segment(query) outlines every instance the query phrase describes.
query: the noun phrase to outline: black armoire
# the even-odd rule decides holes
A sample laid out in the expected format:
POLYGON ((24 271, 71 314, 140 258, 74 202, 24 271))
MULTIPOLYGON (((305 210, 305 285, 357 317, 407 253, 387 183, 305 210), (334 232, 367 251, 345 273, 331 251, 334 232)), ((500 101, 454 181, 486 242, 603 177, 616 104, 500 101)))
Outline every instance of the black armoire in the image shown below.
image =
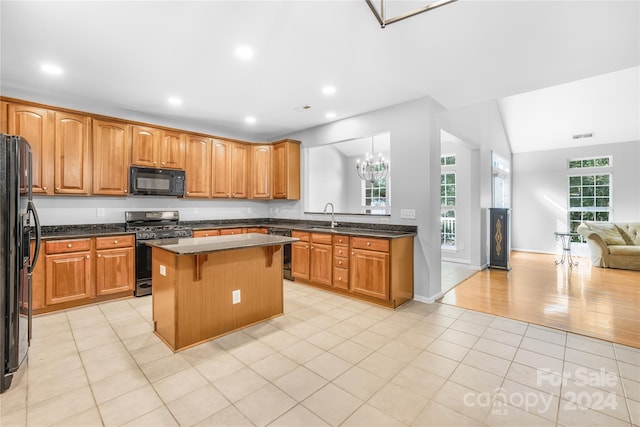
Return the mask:
POLYGON ((510 226, 509 209, 503 208, 490 208, 490 267, 508 270, 511 269, 509 262, 510 250, 510 226))

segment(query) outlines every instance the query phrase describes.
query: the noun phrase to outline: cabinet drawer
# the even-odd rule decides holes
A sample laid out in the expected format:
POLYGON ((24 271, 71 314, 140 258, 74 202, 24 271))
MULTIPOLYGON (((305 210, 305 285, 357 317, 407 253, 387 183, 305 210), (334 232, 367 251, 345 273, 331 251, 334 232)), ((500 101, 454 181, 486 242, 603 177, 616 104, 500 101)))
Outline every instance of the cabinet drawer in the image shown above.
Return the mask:
POLYGON ((46 254, 67 253, 83 251, 89 251, 91 248, 91 243, 90 239, 73 239, 71 240, 63 240, 47 241, 45 246, 46 254))
POLYGON ((118 236, 102 237, 96 238, 96 249, 100 250, 101 249, 119 248, 128 247, 133 247, 135 242, 134 235, 127 235, 129 236, 122 235, 123 236, 118 236))
POLYGON ((311 242, 315 243, 326 244, 331 244, 332 242, 332 236, 331 234, 319 233, 311 233, 311 242))
POLYGON ((333 286, 337 288, 348 290, 349 288, 349 269, 335 267, 333 273, 333 286))
POLYGON ((351 239, 352 247, 355 249, 364 249, 377 251, 388 252, 389 250, 389 239, 382 239, 363 237, 354 237, 351 239))
POLYGON ((241 228, 231 228, 229 229, 221 229, 220 231, 220 235, 232 235, 241 234, 245 233, 245 229, 241 228))
POLYGON ((336 245, 343 245, 348 246, 349 244, 349 238, 348 236, 340 235, 334 235, 333 238, 333 244, 336 245))
POLYGON ((334 260, 333 263, 334 267, 347 268, 349 267, 349 258, 347 257, 334 256, 334 260))
POLYGON ((201 230, 193 231, 192 237, 196 238, 201 237, 219 236, 220 234, 220 230, 216 229, 213 229, 209 230, 201 230))
POLYGON ((304 241, 308 242, 310 239, 310 234, 307 232, 296 231, 292 231, 292 237, 300 239, 300 241, 304 241))
POLYGON ((349 255, 349 247, 347 246, 342 246, 334 245, 334 255, 342 257, 348 257, 349 255))

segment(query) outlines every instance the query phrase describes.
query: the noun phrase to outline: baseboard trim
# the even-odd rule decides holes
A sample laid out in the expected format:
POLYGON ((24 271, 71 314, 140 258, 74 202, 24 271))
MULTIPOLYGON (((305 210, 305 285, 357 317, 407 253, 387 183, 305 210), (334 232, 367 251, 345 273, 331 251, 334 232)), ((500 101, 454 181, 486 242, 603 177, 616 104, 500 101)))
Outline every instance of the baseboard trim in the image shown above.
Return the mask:
POLYGON ((510 250, 518 252, 523 252, 538 253, 543 254, 554 255, 557 253, 553 252, 545 251, 533 249, 521 248, 513 248, 510 250))
POLYGON ((440 292, 434 296, 430 297, 418 296, 420 295, 414 295, 414 300, 420 302, 429 304, 433 304, 434 303, 444 295, 444 293, 440 292))

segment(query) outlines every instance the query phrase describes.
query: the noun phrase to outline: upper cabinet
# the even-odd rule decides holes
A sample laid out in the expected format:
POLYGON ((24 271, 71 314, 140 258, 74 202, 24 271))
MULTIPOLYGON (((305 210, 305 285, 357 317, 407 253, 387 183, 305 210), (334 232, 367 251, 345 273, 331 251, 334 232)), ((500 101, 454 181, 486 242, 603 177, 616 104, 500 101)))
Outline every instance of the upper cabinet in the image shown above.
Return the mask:
POLYGON ((87 116, 62 112, 54 112, 55 125, 54 148, 54 193, 61 194, 89 195, 91 188, 91 160, 89 156, 90 152, 90 127, 91 119, 87 116))
POLYGON ((263 145, 251 145, 251 163, 250 172, 251 176, 250 181, 250 198, 267 199, 271 198, 272 194, 272 146, 267 144, 263 145))
POLYGON ((204 198, 211 197, 211 169, 212 159, 211 148, 212 144, 211 139, 202 137, 189 135, 186 139, 186 197, 197 197, 204 198))
POLYGON ((53 152, 54 148, 53 139, 54 131, 53 120, 49 110, 27 105, 8 103, 7 108, 7 133, 14 135, 21 135, 30 143, 32 152, 32 190, 34 194, 53 194, 53 152))
POLYGON ((213 140, 213 153, 212 160, 213 164, 212 185, 212 196, 216 198, 247 198, 249 155, 249 148, 251 145, 232 141, 220 140, 213 140))
POLYGON ((276 142, 273 146, 273 199, 279 199, 300 200, 300 141, 287 139, 276 142))
POLYGON ((93 138, 93 177, 92 194, 126 196, 128 192, 128 170, 130 165, 131 147, 131 126, 121 122, 110 122, 99 120, 93 120, 92 130, 93 138))
POLYGON ((35 195, 88 195, 127 196, 130 165, 186 170, 186 196, 199 198, 276 199, 298 200, 300 196, 300 141, 287 139, 272 143, 255 144, 241 141, 221 139, 116 119, 1 97, 0 132, 22 136, 29 141, 32 151, 32 188, 35 195))
POLYGON ((185 134, 174 131, 166 130, 162 132, 162 136, 160 141, 159 158, 161 168, 185 169, 186 153, 186 141, 187 137, 185 134))
POLYGON ((161 136, 161 130, 152 127, 135 125, 132 128, 132 164, 140 166, 144 166, 154 168, 160 168, 159 156, 161 136))

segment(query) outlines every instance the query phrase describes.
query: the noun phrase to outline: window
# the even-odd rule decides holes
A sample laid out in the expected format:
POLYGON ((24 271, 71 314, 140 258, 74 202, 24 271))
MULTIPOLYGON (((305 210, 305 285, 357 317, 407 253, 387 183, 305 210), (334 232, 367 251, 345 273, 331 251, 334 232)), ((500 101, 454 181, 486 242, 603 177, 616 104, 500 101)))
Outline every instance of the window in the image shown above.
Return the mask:
POLYGON ((441 245, 444 247, 451 247, 455 248, 456 244, 456 213, 455 209, 456 203, 456 174, 455 170, 456 159, 455 155, 441 155, 441 245))
POLYGON ((605 167, 611 167, 611 156, 606 156, 602 157, 595 157, 580 159, 568 159, 568 168, 571 169, 582 168, 605 167))
MULTIPOLYGON (((611 173, 601 173, 597 174, 593 174, 573 175, 568 177, 568 185, 569 203, 568 216, 569 230, 575 232, 579 224, 584 221, 609 221, 611 210, 611 190, 612 178, 611 173)), ((577 236, 571 239, 575 242, 584 242, 583 236, 577 236)))
POLYGON ((362 209, 364 213, 370 213, 387 214, 389 203, 389 197, 387 187, 389 177, 371 182, 362 180, 362 209))

